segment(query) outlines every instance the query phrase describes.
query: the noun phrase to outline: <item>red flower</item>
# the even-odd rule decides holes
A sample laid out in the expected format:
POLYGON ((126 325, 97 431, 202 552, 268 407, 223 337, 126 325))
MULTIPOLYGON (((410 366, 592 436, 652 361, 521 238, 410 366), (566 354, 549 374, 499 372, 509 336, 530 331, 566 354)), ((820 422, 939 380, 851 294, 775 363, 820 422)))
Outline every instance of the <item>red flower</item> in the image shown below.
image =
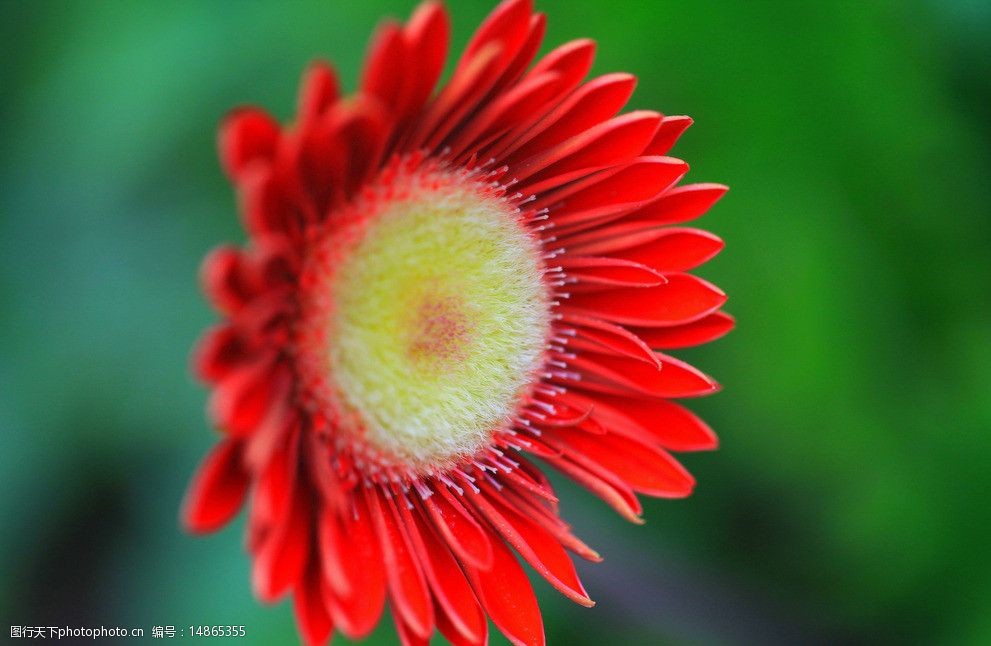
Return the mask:
POLYGON ((291 591, 302 636, 309 643, 324 642, 335 628, 355 639, 374 628, 388 597, 402 642, 425 644, 436 628, 456 644, 479 644, 487 641, 487 616, 514 644, 543 644, 540 609, 514 551, 571 600, 592 606, 565 550, 599 560, 559 517, 556 497, 532 455, 579 482, 635 523, 642 511, 636 495, 686 497, 695 483, 670 452, 713 449, 717 439, 706 425, 671 399, 707 395, 718 388, 710 378, 661 351, 709 342, 732 328, 721 290, 687 272, 719 252, 722 241, 698 229, 671 227, 702 215, 727 189, 716 184, 677 185, 689 167, 665 155, 692 120, 642 110, 616 116, 634 90, 633 76, 612 73, 584 83, 595 47, 588 39, 567 43, 530 66, 544 33, 544 19, 527 0, 507 0, 483 23, 459 61, 448 84, 433 93, 445 61, 449 27, 446 11, 436 3, 423 4, 405 26, 387 22, 374 39, 358 92, 343 99, 332 69, 318 62, 304 77, 296 121, 284 128, 259 109, 244 108, 228 116, 219 135, 222 164, 237 188, 250 241, 246 248, 222 247, 206 258, 203 286, 224 321, 206 334, 195 354, 195 372, 213 388, 208 410, 222 437, 192 482, 182 513, 191 532, 213 531, 232 519, 251 492, 247 544, 253 559, 253 588, 268 603, 291 591))

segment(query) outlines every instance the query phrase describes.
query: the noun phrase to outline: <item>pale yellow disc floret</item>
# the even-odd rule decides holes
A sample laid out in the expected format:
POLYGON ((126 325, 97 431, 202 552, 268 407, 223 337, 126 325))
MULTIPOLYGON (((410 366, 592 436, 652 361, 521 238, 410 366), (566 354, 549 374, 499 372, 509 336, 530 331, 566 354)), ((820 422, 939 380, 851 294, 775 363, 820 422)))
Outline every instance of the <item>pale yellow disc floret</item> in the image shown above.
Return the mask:
POLYGON ((369 444, 418 465, 436 464, 476 452, 490 440, 493 432, 508 423, 542 356, 549 325, 547 302, 536 243, 507 210, 505 203, 469 190, 426 190, 388 206, 370 222, 356 246, 336 272, 333 287, 335 308, 328 347, 332 375, 346 405, 360 416, 369 444))

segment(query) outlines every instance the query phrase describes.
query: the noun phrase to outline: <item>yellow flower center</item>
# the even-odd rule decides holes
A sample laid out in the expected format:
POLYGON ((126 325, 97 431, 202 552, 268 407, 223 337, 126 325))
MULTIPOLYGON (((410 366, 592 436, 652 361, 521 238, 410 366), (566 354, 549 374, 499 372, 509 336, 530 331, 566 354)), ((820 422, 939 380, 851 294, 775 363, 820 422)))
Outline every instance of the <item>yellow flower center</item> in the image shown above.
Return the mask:
POLYGON ((336 270, 332 288, 335 305, 326 346, 333 379, 345 406, 359 417, 368 443, 417 465, 436 464, 480 450, 508 421, 540 362, 549 329, 549 310, 537 244, 506 203, 473 188, 435 187, 416 189, 409 196, 391 203, 367 223, 356 244, 336 270))

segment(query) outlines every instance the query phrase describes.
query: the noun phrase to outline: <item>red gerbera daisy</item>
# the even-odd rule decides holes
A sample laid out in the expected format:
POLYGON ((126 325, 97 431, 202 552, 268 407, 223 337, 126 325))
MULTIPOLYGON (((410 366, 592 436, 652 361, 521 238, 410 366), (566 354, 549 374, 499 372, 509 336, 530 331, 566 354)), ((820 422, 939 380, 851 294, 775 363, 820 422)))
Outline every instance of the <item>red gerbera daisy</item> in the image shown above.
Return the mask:
POLYGON ((253 559, 253 586, 258 598, 271 602, 291 591, 302 637, 309 643, 324 642, 336 628, 353 639, 367 635, 377 623, 387 598, 403 643, 426 643, 436 628, 456 644, 479 644, 487 641, 487 616, 515 644, 541 644, 544 634, 536 599, 514 551, 567 597, 591 607, 566 550, 599 561, 558 516, 557 500, 542 472, 524 454, 535 456, 588 488, 633 522, 642 512, 635 493, 676 498, 690 494, 694 480, 669 453, 715 448, 717 439, 704 423, 670 399, 706 395, 718 387, 711 379, 661 350, 700 344, 728 332, 733 319, 718 310, 727 298, 719 289, 686 272, 718 253, 723 243, 709 232, 673 226, 703 214, 727 189, 715 184, 676 185, 689 167, 665 154, 692 120, 642 110, 616 116, 633 91, 635 77, 613 73, 582 83, 594 57, 592 40, 571 41, 530 66, 544 31, 544 15, 533 13, 530 0, 510 0, 500 5, 475 33, 445 86, 433 93, 444 64, 449 28, 447 12, 435 2, 422 5, 405 26, 387 22, 374 39, 358 92, 342 99, 333 70, 318 62, 304 76, 296 121, 287 128, 253 107, 229 115, 220 132, 221 162, 237 188, 250 241, 246 248, 223 247, 210 254, 203 267, 204 289, 225 320, 206 334, 195 354, 195 372, 214 389, 208 409, 223 438, 202 464, 186 498, 183 521, 192 532, 214 531, 233 517, 251 492, 247 545, 253 559))

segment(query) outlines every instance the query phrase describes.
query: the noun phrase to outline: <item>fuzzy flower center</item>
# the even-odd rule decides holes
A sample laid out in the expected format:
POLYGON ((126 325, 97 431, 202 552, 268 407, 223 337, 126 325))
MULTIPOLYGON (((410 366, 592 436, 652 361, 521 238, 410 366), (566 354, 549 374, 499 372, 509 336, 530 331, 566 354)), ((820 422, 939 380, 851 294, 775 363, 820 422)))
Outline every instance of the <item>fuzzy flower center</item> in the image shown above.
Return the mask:
POLYGON ((463 186, 435 182, 381 206, 377 216, 370 218, 335 272, 330 288, 335 305, 325 346, 333 380, 345 406, 360 419, 365 440, 375 447, 417 465, 436 464, 480 450, 508 422, 541 359, 549 328, 548 308, 537 245, 504 201, 481 193, 471 182, 463 186))

